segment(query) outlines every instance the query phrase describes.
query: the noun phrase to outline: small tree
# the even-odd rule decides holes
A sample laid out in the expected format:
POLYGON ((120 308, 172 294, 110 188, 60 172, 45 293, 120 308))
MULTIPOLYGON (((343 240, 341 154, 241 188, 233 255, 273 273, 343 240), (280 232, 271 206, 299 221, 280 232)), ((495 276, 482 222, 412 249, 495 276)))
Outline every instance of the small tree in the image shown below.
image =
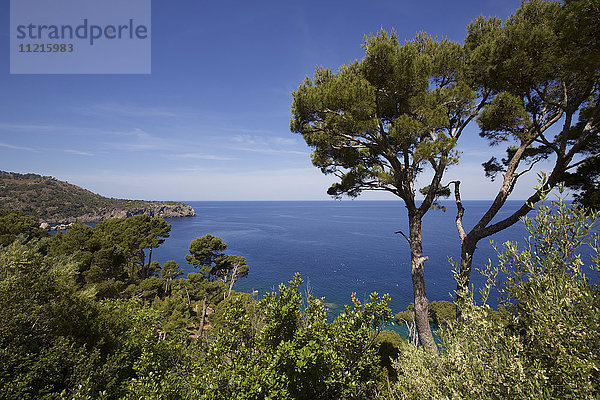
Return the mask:
POLYGON ((244 257, 232 255, 227 255, 220 260, 218 272, 224 283, 229 283, 228 290, 225 297, 230 297, 234 284, 240 279, 248 275, 249 268, 244 257))
POLYGON ((24 235, 29 239, 40 238, 49 235, 44 229, 39 228, 39 224, 35 217, 16 210, 0 209, 0 246, 7 246, 15 240, 18 235, 24 235))
MULTIPOLYGON (((223 254, 228 245, 223 242, 221 238, 208 234, 194 240, 190 243, 189 250, 190 254, 186 255, 186 260, 196 268, 200 267, 205 279, 211 282, 218 280, 224 283, 230 282, 228 291, 223 291, 223 297, 225 298, 229 296, 236 281, 248 274, 249 268, 245 261, 245 257, 223 254)), ((204 295, 201 316, 201 334, 203 328, 206 315, 208 297, 204 295)))
POLYGON ((189 255, 186 255, 186 260, 196 268, 200 267, 202 272, 208 281, 220 280, 224 283, 229 283, 228 295, 230 294, 234 284, 241 278, 247 276, 249 268, 244 257, 232 255, 225 255, 224 252, 227 248, 227 244, 223 242, 221 238, 208 234, 191 241, 189 248, 189 255))
POLYGON ((207 280, 212 281, 218 276, 218 265, 220 260, 224 255, 223 251, 227 249, 227 244, 223 242, 221 238, 208 234, 206 235, 195 239, 190 243, 189 250, 189 254, 185 256, 186 261, 191 264, 196 268, 200 268, 201 272, 205 276, 207 280))
POLYGON ((105 247, 112 245, 123 255, 127 261, 128 275, 133 280, 149 278, 152 250, 162 244, 166 238, 168 238, 171 227, 164 219, 157 217, 151 217, 147 215, 137 215, 132 217, 120 219, 113 219, 101 222, 94 229, 94 233, 105 243, 105 247), (148 261, 146 258, 146 250, 149 250, 149 256, 148 261))
POLYGON ((161 278, 165 279, 165 293, 170 296, 172 285, 172 281, 184 273, 183 269, 179 266, 177 262, 173 260, 169 260, 164 263, 160 271, 161 278))

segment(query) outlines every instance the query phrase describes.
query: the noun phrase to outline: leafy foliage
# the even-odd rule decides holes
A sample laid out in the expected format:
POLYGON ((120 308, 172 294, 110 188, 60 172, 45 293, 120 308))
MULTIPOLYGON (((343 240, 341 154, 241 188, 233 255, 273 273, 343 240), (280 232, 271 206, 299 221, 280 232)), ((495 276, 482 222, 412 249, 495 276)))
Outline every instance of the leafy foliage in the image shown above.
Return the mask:
POLYGON ((76 282, 76 264, 67 257, 44 256, 42 250, 45 245, 43 241, 27 244, 17 241, 0 251, 0 357, 3 361, 0 365, 0 397, 8 399, 37 399, 56 398, 60 393, 69 394, 82 390, 96 398, 103 392, 107 398, 120 398, 124 393, 122 385, 124 380, 132 374, 133 362, 140 353, 143 343, 148 339, 156 336, 157 314, 140 308, 139 303, 133 300, 112 300, 101 302, 94 301, 88 292, 80 290, 76 282))
POLYGON ((600 63, 598 38, 600 34, 597 2, 593 0, 550 1, 533 0, 526 2, 503 24, 496 18, 480 18, 470 25, 465 45, 476 57, 477 63, 471 67, 485 71, 479 82, 480 86, 489 88, 497 93, 491 102, 485 105, 477 118, 481 136, 488 139, 491 145, 507 142, 507 157, 500 163, 494 158, 483 164, 487 175, 493 179, 498 172, 503 172, 505 185, 501 190, 510 194, 517 179, 530 169, 516 173, 518 163, 531 165, 554 156, 555 160, 545 190, 566 180, 575 189, 583 191, 582 196, 592 196, 597 187, 597 178, 591 169, 598 150, 599 72, 600 63), (580 179, 568 171, 580 165, 580 179), (581 161, 587 158, 590 162, 579 165, 581 161), (557 127, 554 132, 550 133, 551 127, 557 127))
POLYGON ((456 224, 461 243, 461 256, 458 295, 466 291, 469 284, 471 265, 478 242, 517 223, 521 217, 527 215, 548 192, 564 182, 579 192, 576 199, 593 207, 598 197, 597 159, 598 155, 598 126, 600 122, 600 49, 598 39, 600 35, 600 23, 597 0, 572 0, 566 1, 528 0, 503 23, 497 18, 478 18, 469 26, 464 48, 470 56, 467 61, 465 71, 478 93, 488 93, 489 97, 476 117, 481 136, 493 146, 502 144, 506 146, 506 156, 499 160, 494 156, 482 164, 486 176, 492 179, 501 176, 497 192, 487 208, 469 230, 465 230, 462 220, 465 214, 460 198, 459 181, 454 181, 457 210, 456 224), (540 167, 542 161, 549 172, 541 171, 542 181, 539 186, 533 187, 528 198, 516 209, 503 216, 501 212, 523 176, 540 167))
MULTIPOLYGON (((66 254, 74 258, 78 263, 78 275, 77 280, 96 290, 99 297, 119 297, 121 292, 130 285, 138 285, 142 281, 151 277, 159 266, 150 260, 152 249, 158 247, 169 235, 171 227, 161 218, 144 215, 139 215, 129 218, 108 220, 100 223, 94 228, 81 224, 75 224, 64 234, 58 234, 49 242, 49 253, 56 256, 66 254)), ((130 294, 136 288, 129 288, 130 294)), ((146 294, 141 297, 150 296, 146 294)))
POLYGON ((157 372, 161 376, 143 390, 135 389, 135 397, 165 392, 165 398, 181 396, 187 398, 218 399, 241 398, 247 399, 266 398, 291 399, 362 399, 376 396, 379 384, 380 369, 375 338, 381 326, 392 318, 387 304, 390 298, 372 294, 370 303, 362 304, 356 301, 331 323, 327 323, 327 312, 322 299, 316 299, 309 296, 305 308, 299 290, 302 280, 297 276, 286 286, 281 284, 278 292, 269 293, 255 305, 239 296, 230 297, 224 316, 224 327, 215 332, 204 341, 200 341, 190 348, 193 356, 176 370, 157 372))
POLYGON ((225 255, 223 252, 227 249, 227 244, 223 242, 221 238, 208 234, 194 240, 190 243, 189 250, 190 254, 186 255, 186 260, 196 268, 200 267, 203 275, 210 281, 214 281, 217 279, 225 283, 229 282, 229 293, 230 293, 236 281, 246 276, 249 272, 249 268, 244 257, 232 255, 225 255))
MULTIPOLYGON (((571 210, 562 202, 540 208, 536 220, 525 220, 530 232, 523 251, 509 242, 500 256, 500 270, 488 268, 489 284, 484 294, 495 284, 504 297, 501 312, 494 312, 486 305, 476 306, 471 295, 464 298, 462 320, 455 320, 455 305, 448 302, 431 302, 430 319, 440 325, 441 355, 437 356, 407 343, 391 332, 381 330, 392 318, 388 296, 373 294, 365 305, 352 296, 352 304, 330 323, 324 300, 300 295, 300 276, 256 302, 249 294, 235 294, 225 298, 226 286, 221 280, 211 281, 202 273, 189 274, 186 279, 171 279, 182 271, 173 260, 155 271, 163 273, 130 284, 116 299, 100 299, 81 273, 81 264, 101 260, 95 256, 106 243, 105 231, 77 225, 71 233, 53 238, 30 239, 23 235, 0 250, 0 377, 1 397, 11 399, 56 398, 202 398, 363 399, 390 396, 400 398, 594 398, 599 395, 600 293, 597 286, 591 285, 582 271, 583 259, 577 251, 582 244, 591 246, 595 254, 593 269, 599 269, 596 215, 576 205, 571 210), (198 302, 205 298, 215 309, 208 317, 211 328, 202 336, 194 329, 199 320, 198 302)), ((127 233, 126 224, 107 225, 127 233)))
POLYGON ((45 230, 39 228, 39 224, 35 218, 22 212, 15 210, 0 209, 0 246, 6 246, 16 240, 17 236, 23 235, 28 239, 41 238, 49 235, 45 230))
POLYGON ((365 40, 365 58, 343 67, 337 73, 321 68, 316 69, 314 78, 306 80, 294 93, 292 131, 302 134, 308 145, 314 149, 312 157, 313 162, 323 173, 336 175, 340 180, 328 190, 329 194, 337 196, 344 194, 355 197, 363 190, 387 190, 408 201, 415 196, 409 186, 429 163, 435 171, 438 165, 451 165, 457 161, 458 154, 453 150, 459 133, 458 123, 467 120, 476 94, 462 81, 459 71, 462 54, 461 45, 448 41, 437 41, 423 34, 401 46, 395 33, 382 32, 365 40))
MULTIPOLYGON (((328 323, 323 299, 307 298, 305 307, 299 288, 302 282, 298 277, 257 303, 250 295, 234 294, 223 302, 223 282, 211 282, 202 274, 190 274, 187 279, 170 280, 171 292, 167 297, 162 290, 165 281, 153 275, 120 294, 131 298, 98 300, 93 290, 80 280, 78 265, 88 257, 76 252, 68 254, 72 239, 83 239, 84 244, 94 236, 94 229, 79 227, 71 238, 67 232, 57 246, 49 246, 47 238, 26 242, 24 237, 0 249, 0 358, 0 398, 12 399, 89 398, 207 398, 366 398, 374 396, 381 387, 381 369, 377 349, 388 357, 396 355, 394 342, 384 349, 376 339, 379 329, 391 319, 388 296, 371 295, 371 302, 363 305, 356 300, 332 323, 328 323), (217 304, 211 323, 215 324, 207 336, 194 340, 186 330, 197 317, 192 301, 205 298, 217 304), (152 304, 138 299, 137 290, 153 292, 140 298, 154 297, 152 304)), ((169 262, 166 275, 171 276, 179 270, 176 262, 169 262)))

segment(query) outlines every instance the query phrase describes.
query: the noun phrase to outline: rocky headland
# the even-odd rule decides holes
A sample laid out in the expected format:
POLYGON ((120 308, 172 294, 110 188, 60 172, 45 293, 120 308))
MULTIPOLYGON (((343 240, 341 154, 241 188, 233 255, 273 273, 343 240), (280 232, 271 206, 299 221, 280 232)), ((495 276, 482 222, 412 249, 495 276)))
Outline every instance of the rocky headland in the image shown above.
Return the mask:
POLYGON ((139 215, 148 215, 152 217, 170 218, 185 217, 192 217, 196 215, 194 210, 191 206, 181 203, 150 203, 145 206, 126 209, 114 209, 102 208, 96 211, 75 217, 69 217, 59 220, 41 221, 40 227, 44 229, 53 230, 63 230, 68 229, 74 222, 90 223, 99 222, 110 219, 117 218, 124 218, 139 215))
POLYGON ((43 228, 53 230, 62 230, 67 228, 76 221, 86 223, 98 222, 114 218, 123 218, 143 214, 161 218, 188 217, 196 215, 192 207, 184 203, 118 199, 105 197, 72 184, 49 177, 32 174, 22 174, 0 171, 0 208, 13 209, 19 210, 37 217, 43 228))

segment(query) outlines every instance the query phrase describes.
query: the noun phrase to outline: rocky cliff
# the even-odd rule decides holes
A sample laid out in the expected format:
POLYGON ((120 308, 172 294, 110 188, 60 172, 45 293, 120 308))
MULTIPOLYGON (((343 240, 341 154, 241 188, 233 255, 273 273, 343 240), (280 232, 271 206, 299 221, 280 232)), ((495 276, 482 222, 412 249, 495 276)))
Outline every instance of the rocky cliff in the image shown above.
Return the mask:
POLYGON ((142 214, 149 215, 153 217, 169 218, 178 217, 190 217, 196 215, 192 207, 182 203, 150 203, 141 207, 135 207, 127 209, 116 209, 102 208, 94 212, 88 213, 75 218, 73 217, 67 218, 63 221, 68 223, 77 221, 82 222, 96 222, 114 218, 123 218, 142 214))

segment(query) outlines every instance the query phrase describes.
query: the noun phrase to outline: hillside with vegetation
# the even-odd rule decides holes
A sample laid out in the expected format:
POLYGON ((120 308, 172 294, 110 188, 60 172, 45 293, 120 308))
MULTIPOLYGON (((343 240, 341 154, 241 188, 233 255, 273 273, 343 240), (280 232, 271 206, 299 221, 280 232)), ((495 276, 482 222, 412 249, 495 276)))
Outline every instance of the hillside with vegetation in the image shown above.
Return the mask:
POLYGON ((42 176, 35 174, 23 174, 0 171, 0 208, 18 210, 34 216, 42 222, 53 224, 71 223, 76 221, 85 222, 97 222, 113 218, 122 218, 142 214, 161 217, 175 217, 194 216, 195 214, 191 206, 175 202, 156 202, 108 198, 77 186, 48 176, 42 176))

